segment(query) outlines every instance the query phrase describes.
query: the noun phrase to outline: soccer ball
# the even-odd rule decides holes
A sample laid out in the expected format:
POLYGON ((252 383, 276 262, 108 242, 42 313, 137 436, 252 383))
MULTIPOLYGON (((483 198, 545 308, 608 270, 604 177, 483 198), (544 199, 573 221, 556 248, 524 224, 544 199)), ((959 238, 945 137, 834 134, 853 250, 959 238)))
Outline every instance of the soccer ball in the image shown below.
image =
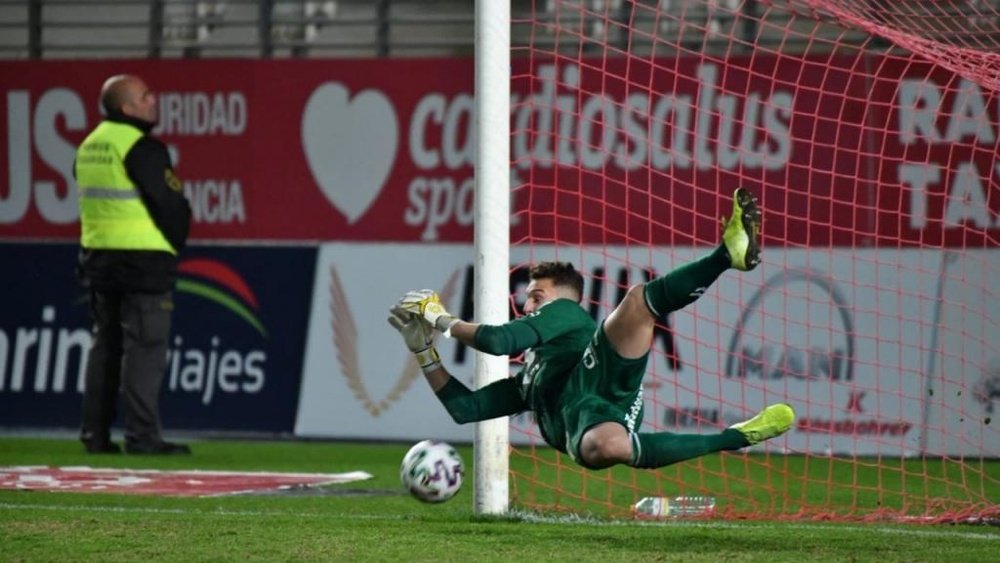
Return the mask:
POLYGON ((413 496, 422 501, 432 503, 439 503, 450 499, 460 490, 463 481, 464 469, 462 460, 455 448, 443 441, 424 440, 411 447, 404 457, 400 469, 401 482, 413 496))

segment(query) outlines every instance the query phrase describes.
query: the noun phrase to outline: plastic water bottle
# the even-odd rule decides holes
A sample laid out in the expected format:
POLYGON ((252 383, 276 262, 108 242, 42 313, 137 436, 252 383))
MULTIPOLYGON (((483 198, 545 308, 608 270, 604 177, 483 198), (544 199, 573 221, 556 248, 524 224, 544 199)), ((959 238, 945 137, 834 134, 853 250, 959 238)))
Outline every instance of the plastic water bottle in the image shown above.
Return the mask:
POLYGON ((680 496, 672 498, 660 497, 644 497, 633 506, 633 513, 637 519, 660 519, 693 517, 710 515, 714 513, 716 504, 716 498, 708 496, 680 496))

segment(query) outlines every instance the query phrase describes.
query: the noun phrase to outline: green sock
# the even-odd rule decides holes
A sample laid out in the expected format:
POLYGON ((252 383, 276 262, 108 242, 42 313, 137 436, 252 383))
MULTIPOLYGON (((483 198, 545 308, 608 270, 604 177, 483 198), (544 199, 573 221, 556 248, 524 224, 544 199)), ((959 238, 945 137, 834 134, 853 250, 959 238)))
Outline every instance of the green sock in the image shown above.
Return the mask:
POLYGON ((704 435, 694 434, 676 434, 667 432, 653 433, 630 433, 633 451, 631 466, 639 468, 657 468, 719 451, 739 449, 750 445, 745 436, 736 429, 726 429, 720 433, 704 435))
POLYGON ((645 284, 644 289, 645 301, 651 312, 658 318, 684 307, 693 302, 724 272, 731 267, 731 261, 724 245, 720 246, 710 254, 676 269, 645 284))

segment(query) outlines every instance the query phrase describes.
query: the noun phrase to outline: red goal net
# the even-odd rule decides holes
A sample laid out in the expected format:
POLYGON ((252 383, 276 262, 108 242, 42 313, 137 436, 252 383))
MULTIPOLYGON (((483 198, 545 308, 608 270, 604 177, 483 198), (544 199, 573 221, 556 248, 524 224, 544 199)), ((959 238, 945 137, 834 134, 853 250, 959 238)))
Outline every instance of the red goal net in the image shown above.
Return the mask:
POLYGON ((713 455, 653 471, 624 468, 589 473, 544 445, 530 415, 512 419, 512 498, 516 507, 626 517, 640 497, 713 496, 721 517, 871 519, 914 521, 984 520, 1000 516, 1000 346, 1000 159, 1000 3, 995 0, 906 1, 867 0, 537 0, 513 15, 512 154, 514 279, 525 281, 524 265, 547 259, 571 260, 586 272, 584 307, 602 319, 632 285, 709 252, 720 240, 719 218, 729 213, 732 191, 741 185, 758 195, 764 211, 764 262, 753 273, 728 272, 694 304, 669 316, 658 327, 644 388, 644 431, 714 433, 776 401, 795 406, 798 421, 788 435, 742 452, 713 455))

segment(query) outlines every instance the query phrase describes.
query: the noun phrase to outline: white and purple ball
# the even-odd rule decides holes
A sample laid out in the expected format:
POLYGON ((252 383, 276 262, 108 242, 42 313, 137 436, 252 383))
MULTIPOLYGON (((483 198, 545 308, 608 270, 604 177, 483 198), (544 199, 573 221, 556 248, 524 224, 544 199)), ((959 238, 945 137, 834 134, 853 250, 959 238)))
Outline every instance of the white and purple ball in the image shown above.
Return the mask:
POLYGON ((451 499, 461 489, 464 475, 464 466, 460 456, 453 446, 442 441, 424 440, 411 447, 404 457, 401 465, 400 474, 402 483, 413 496, 422 501, 432 503, 439 503, 451 499))

